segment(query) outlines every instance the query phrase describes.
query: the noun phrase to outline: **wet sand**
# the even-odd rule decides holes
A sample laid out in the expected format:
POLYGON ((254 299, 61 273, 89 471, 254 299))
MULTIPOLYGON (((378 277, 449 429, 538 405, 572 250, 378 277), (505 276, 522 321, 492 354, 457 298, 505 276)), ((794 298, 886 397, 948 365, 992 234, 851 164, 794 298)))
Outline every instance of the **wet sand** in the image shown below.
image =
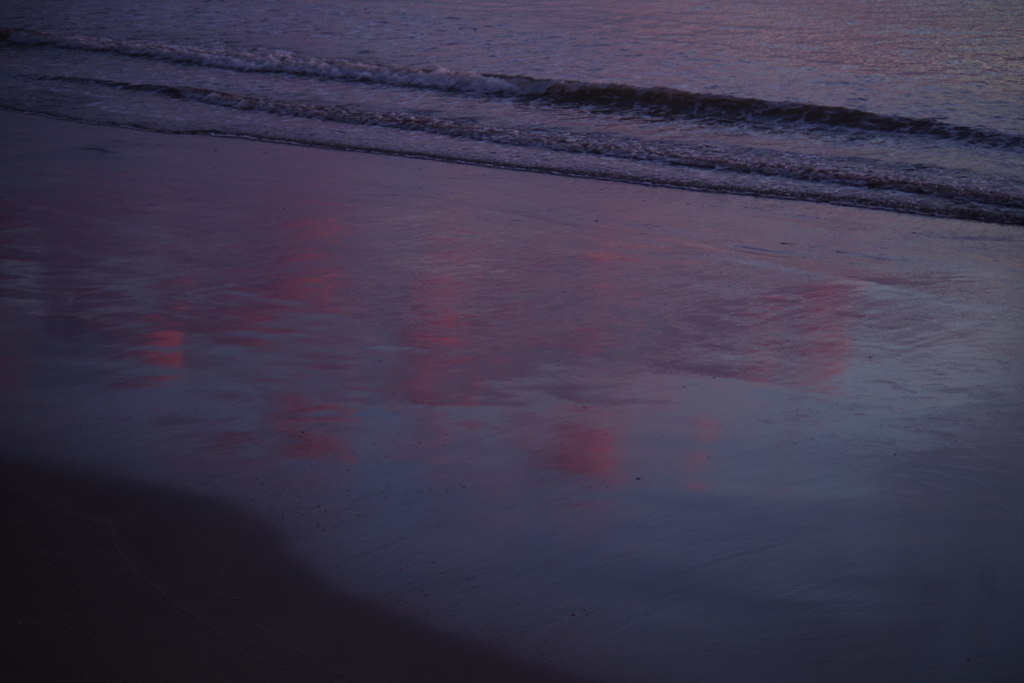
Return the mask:
POLYGON ((377 607, 329 590, 289 557, 280 539, 257 522, 213 501, 153 487, 101 479, 79 472, 63 472, 7 463, 0 466, 4 581, 0 594, 4 618, 4 679, 22 681, 263 681, 277 683, 315 681, 529 681, 571 683, 579 679, 557 675, 407 622, 377 607))
POLYGON ((18 631, 26 664, 58 677, 96 671, 171 680, 322 680, 439 680, 543 680, 541 671, 562 671, 595 681, 843 681, 987 683, 1017 680, 1024 668, 1018 645, 1024 631, 1022 519, 1021 232, 1011 227, 726 196, 226 139, 152 134, 0 113, 5 144, 0 389, 9 535, 20 545, 22 585, 4 598, 39 629, 18 631), (223 556, 238 556, 224 582, 223 556))

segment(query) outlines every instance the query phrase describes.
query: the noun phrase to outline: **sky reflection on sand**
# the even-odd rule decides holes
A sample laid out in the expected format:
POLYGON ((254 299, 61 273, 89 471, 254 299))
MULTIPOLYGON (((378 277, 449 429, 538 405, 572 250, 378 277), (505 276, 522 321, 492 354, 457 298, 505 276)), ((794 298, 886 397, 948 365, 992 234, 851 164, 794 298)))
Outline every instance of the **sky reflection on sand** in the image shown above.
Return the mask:
POLYGON ((224 140, 173 140, 187 155, 153 145, 161 136, 90 127, 87 133, 117 151, 101 161, 56 139, 30 152, 62 159, 62 175, 19 171, 34 184, 6 212, 5 240, 15 275, 5 283, 5 427, 19 452, 220 497, 240 505, 287 533, 294 552, 334 586, 373 598, 406 614, 604 680, 671 681, 684 662, 696 680, 738 680, 753 671, 779 671, 781 681, 814 669, 832 680, 913 680, 926 661, 932 681, 956 681, 965 659, 984 651, 997 675, 1013 665, 1009 643, 1021 619, 1003 606, 1021 596, 1014 491, 1019 482, 1020 373, 1009 364, 1020 339, 1015 259, 1022 238, 1012 229, 780 202, 768 202, 224 140), (989 597, 951 598, 976 587, 986 575, 989 597), (953 241, 973 229, 978 241, 953 241))

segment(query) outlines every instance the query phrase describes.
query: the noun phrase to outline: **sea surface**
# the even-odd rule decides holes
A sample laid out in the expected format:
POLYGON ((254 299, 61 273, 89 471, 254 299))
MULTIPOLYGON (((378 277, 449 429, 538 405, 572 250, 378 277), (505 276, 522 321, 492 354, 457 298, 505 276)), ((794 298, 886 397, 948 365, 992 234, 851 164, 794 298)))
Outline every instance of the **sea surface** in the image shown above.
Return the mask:
POLYGON ((92 2, 13 2, 0 9, 3 42, 0 106, 66 118, 163 131, 199 132, 379 152, 712 191, 807 200, 1007 223, 1024 223, 1024 47, 1024 14, 1015 0, 915 2, 909 0, 833 2, 751 0, 727 2, 573 0, 498 2, 333 2, 189 1, 158 3, 92 2))
MULTIPOLYGON (((1024 325, 1024 40, 1019 1, 671 2, 250 1, 62 2, 8 0, 0 8, 0 190, 0 456, 72 473, 164 490, 229 507, 274 538, 308 583, 449 639, 470 641, 572 681, 616 683, 1017 683, 1024 674, 1024 325)), ((359 625, 317 650, 299 608, 263 622, 245 610, 276 591, 245 589, 227 560, 215 562, 210 594, 195 590, 176 558, 220 548, 138 522, 125 545, 128 564, 186 612, 247 626, 224 637, 254 660, 324 665, 310 680, 433 683, 534 679, 385 673, 403 654, 384 636, 377 669, 333 644, 359 642, 359 625), (164 563, 139 561, 147 545, 162 547, 164 563)))

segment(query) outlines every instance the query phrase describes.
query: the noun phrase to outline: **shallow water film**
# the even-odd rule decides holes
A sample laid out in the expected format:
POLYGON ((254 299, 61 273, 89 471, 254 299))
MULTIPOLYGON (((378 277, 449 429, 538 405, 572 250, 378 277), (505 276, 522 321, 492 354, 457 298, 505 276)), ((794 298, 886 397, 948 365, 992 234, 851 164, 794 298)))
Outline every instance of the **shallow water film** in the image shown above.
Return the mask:
MULTIPOLYGON (((215 625, 299 583, 374 608, 375 648, 387 662, 417 661, 400 636, 410 624, 429 629, 449 668, 412 667, 395 680, 456 680, 464 641, 547 671, 591 681, 1009 681, 1022 670, 1021 345, 1020 229, 1005 226, 708 194, 243 141, 153 134, 4 114, 10 153, 4 225, 3 434, 8 461, 79 474, 59 485, 11 474, 13 488, 111 525, 131 566, 178 605, 215 625), (225 514, 174 495, 213 500, 273 537, 201 580, 180 564, 229 552, 236 532, 203 540, 225 514), (164 490, 144 504, 108 504, 90 488, 95 478, 164 490), (297 566, 246 593, 237 572, 261 572, 273 547, 297 566)), ((348 626, 327 628, 312 608, 284 618, 267 606, 261 630, 332 673, 280 665, 305 680, 375 680, 361 648, 337 654, 362 622, 343 601, 348 626)), ((536 673, 502 678, 467 674, 465 680, 541 680, 536 673)), ((226 634, 253 651, 253 635, 226 634)))

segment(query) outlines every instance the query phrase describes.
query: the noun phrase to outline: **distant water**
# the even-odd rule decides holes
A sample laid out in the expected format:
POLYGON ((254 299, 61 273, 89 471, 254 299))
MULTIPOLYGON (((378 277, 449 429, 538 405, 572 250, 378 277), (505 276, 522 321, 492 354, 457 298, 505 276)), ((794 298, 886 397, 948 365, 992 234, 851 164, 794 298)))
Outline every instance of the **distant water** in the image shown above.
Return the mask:
POLYGON ((625 4, 608 0, 488 2, 257 2, 180 0, 156 5, 93 1, 60 6, 14 1, 0 9, 3 37, 0 106, 78 120, 110 123, 152 130, 202 132, 340 148, 365 150, 714 191, 808 200, 1006 223, 1024 223, 1024 46, 1024 14, 1015 0, 988 0, 965 6, 957 1, 829 2, 753 0, 711 3, 656 0, 625 4))

